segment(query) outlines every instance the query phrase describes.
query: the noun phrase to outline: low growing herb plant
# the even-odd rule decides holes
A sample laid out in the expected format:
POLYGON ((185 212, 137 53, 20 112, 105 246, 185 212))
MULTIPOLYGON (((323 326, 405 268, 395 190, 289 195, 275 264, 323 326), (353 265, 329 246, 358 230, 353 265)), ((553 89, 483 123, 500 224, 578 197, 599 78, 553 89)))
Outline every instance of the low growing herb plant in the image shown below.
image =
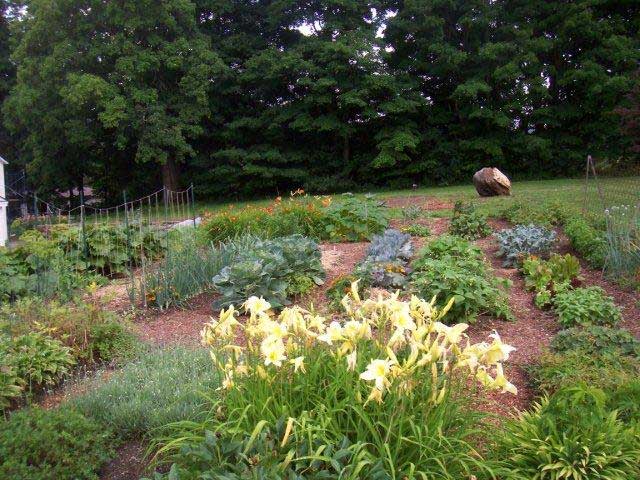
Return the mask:
POLYGON ((326 209, 327 218, 325 230, 328 239, 334 241, 361 241, 370 240, 374 235, 382 233, 388 224, 388 213, 386 207, 372 195, 366 195, 359 197, 347 193, 334 200, 326 209))
POLYGON ((622 319, 621 311, 615 304, 612 297, 607 296, 602 288, 595 286, 573 289, 566 289, 558 293, 553 300, 554 309, 558 316, 560 324, 565 327, 572 327, 578 325, 591 325, 614 326, 622 319))
POLYGON ((591 325, 583 327, 573 327, 561 331, 552 339, 551 346, 552 351, 559 353, 575 350, 582 352, 585 356, 604 355, 608 355, 640 357, 640 342, 629 331, 621 329, 595 325, 591 325))
POLYGON ((566 221, 564 228, 564 232, 570 240, 573 248, 581 256, 594 268, 603 268, 607 257, 607 242, 605 232, 597 229, 586 219, 581 216, 573 216, 566 221))
POLYGON ((450 317, 456 321, 474 321, 480 314, 488 314, 509 320, 514 319, 504 290, 510 286, 510 282, 494 275, 486 263, 480 250, 469 242, 459 237, 445 236, 432 242, 422 249, 412 263, 411 288, 416 294, 425 298, 450 298, 454 300, 450 317))
POLYGON ((491 233, 491 229, 487 222, 486 216, 479 213, 473 204, 465 204, 461 202, 456 202, 451 221, 449 230, 451 234, 470 240, 474 240, 485 237, 491 233))
POLYGON ((413 224, 408 226, 400 228, 402 232, 413 236, 424 237, 429 237, 431 234, 431 229, 427 225, 419 224, 413 224))
POLYGON ((451 479, 490 472, 489 468, 470 443, 474 433, 474 415, 460 411, 461 388, 469 388, 468 379, 473 377, 486 387, 515 393, 515 387, 503 376, 502 363, 513 349, 494 335, 490 343, 464 344, 465 324, 448 327, 440 321, 448 309, 438 310, 432 304, 414 297, 408 302, 400 301, 395 295, 362 301, 354 284, 350 295, 343 299, 345 317, 331 321, 298 307, 285 308, 276 318, 268 302, 254 296, 244 304, 250 318, 244 323, 238 323, 233 307, 224 311, 203 330, 203 341, 210 345, 215 368, 224 377, 221 397, 213 403, 210 416, 203 423, 181 423, 173 426, 174 434, 159 440, 159 457, 173 464, 172 469, 181 478, 194 479, 209 475, 237 472, 236 478, 248 478, 276 465, 286 472, 318 472, 313 478, 370 478, 381 468, 384 478, 406 476, 451 479), (216 470, 216 462, 198 461, 187 452, 205 448, 217 455, 215 437, 230 447, 241 441, 244 454, 233 469, 216 470), (321 452, 325 450, 332 455, 336 448, 346 449, 338 463, 327 462, 321 452), (275 442, 268 442, 267 432, 282 434, 275 442), (263 450, 274 446, 266 456, 245 455, 263 450), (247 340, 243 346, 235 344, 239 334, 247 340), (444 369, 441 361, 446 357, 452 362, 444 369))

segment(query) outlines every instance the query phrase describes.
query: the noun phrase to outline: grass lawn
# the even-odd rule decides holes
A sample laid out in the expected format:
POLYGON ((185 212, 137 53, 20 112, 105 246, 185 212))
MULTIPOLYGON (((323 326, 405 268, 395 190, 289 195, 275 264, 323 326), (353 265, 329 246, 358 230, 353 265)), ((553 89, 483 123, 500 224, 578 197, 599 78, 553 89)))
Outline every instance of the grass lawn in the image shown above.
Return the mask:
MULTIPOLYGON (((558 202, 580 210, 586 205, 588 210, 594 213, 599 213, 609 206, 624 204, 635 204, 640 201, 640 176, 629 177, 598 179, 604 200, 604 205, 600 200, 596 184, 592 180, 585 191, 585 178, 513 182, 512 187, 512 197, 493 197, 480 199, 472 184, 441 187, 431 187, 377 192, 380 196, 389 197, 404 197, 418 195, 426 195, 453 202, 457 200, 470 201, 476 201, 479 205, 480 209, 486 213, 492 213, 513 201, 529 202, 535 204, 550 201, 558 202)), ((271 199, 236 202, 208 203, 196 203, 198 212, 209 211, 213 212, 233 206, 242 207, 250 205, 263 206, 270 204, 271 199)))

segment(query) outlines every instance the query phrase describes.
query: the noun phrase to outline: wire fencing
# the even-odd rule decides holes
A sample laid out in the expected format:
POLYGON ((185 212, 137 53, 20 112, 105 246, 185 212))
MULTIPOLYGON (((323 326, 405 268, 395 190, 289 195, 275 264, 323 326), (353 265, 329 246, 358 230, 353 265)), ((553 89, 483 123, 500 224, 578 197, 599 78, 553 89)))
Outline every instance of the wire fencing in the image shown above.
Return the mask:
POLYGON ((80 205, 72 208, 63 209, 34 195, 20 195, 19 200, 28 207, 20 209, 24 214, 14 219, 11 225, 11 234, 10 260, 16 264, 21 263, 19 271, 26 291, 42 297, 71 296, 73 290, 95 282, 99 284, 109 279, 121 279, 126 285, 132 305, 146 305, 145 277, 154 266, 165 258, 169 243, 170 231, 178 227, 190 227, 196 224, 193 185, 184 190, 176 191, 163 188, 143 197, 129 200, 123 192, 123 202, 118 205, 107 207, 85 201, 80 191, 80 205))
POLYGON ((640 166, 636 166, 621 172, 617 170, 615 164, 608 162, 597 162, 589 155, 586 166, 584 192, 584 212, 595 217, 596 221, 606 230, 606 237, 608 248, 608 252, 605 271, 614 278, 636 284, 640 283, 640 166))

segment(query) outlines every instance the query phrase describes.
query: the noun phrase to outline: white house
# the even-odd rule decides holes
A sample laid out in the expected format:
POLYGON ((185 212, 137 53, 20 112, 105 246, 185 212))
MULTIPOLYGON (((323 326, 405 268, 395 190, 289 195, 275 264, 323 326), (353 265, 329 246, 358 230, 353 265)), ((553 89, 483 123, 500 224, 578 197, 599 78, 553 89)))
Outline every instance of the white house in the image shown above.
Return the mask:
POLYGON ((0 155, 0 246, 6 246, 8 237, 7 218, 7 214, 8 202, 6 198, 5 184, 4 173, 4 167, 7 163, 0 155))

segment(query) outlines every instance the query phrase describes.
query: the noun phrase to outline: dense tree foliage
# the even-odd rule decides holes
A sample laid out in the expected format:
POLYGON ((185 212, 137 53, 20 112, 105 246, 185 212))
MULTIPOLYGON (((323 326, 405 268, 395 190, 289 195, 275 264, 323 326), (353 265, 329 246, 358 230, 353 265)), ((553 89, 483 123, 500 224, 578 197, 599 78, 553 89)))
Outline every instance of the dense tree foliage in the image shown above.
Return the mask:
POLYGON ((174 188, 194 182, 201 194, 213 197, 230 194, 253 195, 301 186, 317 192, 362 186, 448 183, 465 180, 480 166, 495 165, 514 176, 567 175, 582 169, 586 154, 635 163, 629 125, 635 125, 630 100, 640 57, 640 3, 630 0, 491 0, 142 0, 134 2, 106 2, 99 0, 30 0, 18 16, 5 14, 0 22, 0 96, 5 126, 11 130, 17 162, 25 164, 40 190, 68 189, 88 181, 112 197, 124 187, 142 192, 161 184, 174 188))

